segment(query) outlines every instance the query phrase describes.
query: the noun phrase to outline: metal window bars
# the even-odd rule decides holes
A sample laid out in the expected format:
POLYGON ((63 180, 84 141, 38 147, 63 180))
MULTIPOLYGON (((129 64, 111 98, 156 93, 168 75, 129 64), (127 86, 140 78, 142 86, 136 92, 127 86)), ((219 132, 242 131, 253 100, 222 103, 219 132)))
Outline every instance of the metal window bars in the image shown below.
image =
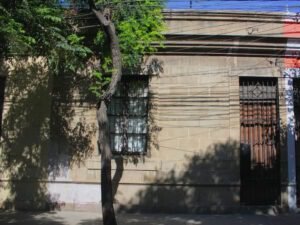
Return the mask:
POLYGON ((141 154, 146 152, 147 140, 147 134, 148 130, 147 126, 148 108, 148 77, 140 76, 127 75, 129 76, 124 77, 118 88, 118 89, 112 100, 108 109, 108 113, 110 122, 110 142, 112 150, 116 154, 141 154))

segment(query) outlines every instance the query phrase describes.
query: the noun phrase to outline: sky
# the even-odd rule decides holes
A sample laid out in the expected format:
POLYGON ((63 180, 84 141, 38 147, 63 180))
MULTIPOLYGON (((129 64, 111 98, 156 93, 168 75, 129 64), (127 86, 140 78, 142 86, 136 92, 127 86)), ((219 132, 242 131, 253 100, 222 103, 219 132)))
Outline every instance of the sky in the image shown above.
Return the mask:
POLYGON ((288 12, 295 13, 300 12, 300 0, 234 0, 236 1, 228 0, 192 0, 191 4, 191 0, 167 0, 166 8, 173 9, 188 9, 192 5, 192 9, 207 10, 235 10, 248 11, 271 12, 288 12))

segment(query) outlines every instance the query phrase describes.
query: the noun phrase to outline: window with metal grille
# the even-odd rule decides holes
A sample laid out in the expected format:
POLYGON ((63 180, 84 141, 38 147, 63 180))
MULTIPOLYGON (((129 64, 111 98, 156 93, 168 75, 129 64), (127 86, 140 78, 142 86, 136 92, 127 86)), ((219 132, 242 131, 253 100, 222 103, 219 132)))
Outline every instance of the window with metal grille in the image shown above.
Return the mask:
POLYGON ((110 126, 110 142, 112 151, 117 154, 140 154, 146 152, 147 140, 148 96, 148 78, 144 76, 135 76, 131 75, 129 76, 125 76, 120 83, 116 92, 109 106, 108 111, 110 126))

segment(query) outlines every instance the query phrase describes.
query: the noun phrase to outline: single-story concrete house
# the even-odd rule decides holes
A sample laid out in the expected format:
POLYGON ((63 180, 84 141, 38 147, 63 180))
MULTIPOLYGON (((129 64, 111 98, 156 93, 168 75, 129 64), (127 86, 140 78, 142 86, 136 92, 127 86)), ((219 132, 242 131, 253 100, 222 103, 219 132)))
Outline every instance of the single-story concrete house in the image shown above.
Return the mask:
MULTIPOLYGON (((177 212, 181 213, 224 212, 234 212, 249 209, 266 209, 273 208, 295 210, 300 206, 300 147, 299 143, 300 105, 300 65, 299 60, 300 26, 298 16, 275 13, 201 11, 164 11, 167 28, 165 46, 154 55, 147 58, 143 74, 125 76, 110 106, 110 118, 111 146, 115 153, 112 163, 115 205, 116 210, 134 212, 177 212)), ((95 105, 85 88, 86 78, 75 78, 64 75, 60 77, 49 77, 42 63, 33 60, 25 65, 16 66, 6 75, 2 70, 1 93, 3 103, 0 176, 0 205, 4 208, 19 208, 23 209, 46 208, 76 210, 98 210, 101 206, 100 183, 100 158, 96 142, 97 125, 95 105)))

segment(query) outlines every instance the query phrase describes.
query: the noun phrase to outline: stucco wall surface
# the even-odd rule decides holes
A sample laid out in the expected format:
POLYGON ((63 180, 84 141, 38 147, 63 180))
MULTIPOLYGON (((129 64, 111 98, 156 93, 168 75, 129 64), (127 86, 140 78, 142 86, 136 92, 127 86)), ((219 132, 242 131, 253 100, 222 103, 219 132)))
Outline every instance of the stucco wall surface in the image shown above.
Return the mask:
MULTIPOLYGON (((148 147, 145 155, 130 157, 115 156, 112 163, 112 170, 116 209, 125 211, 172 212, 231 212, 240 209, 240 138, 239 77, 253 76, 272 77, 278 78, 279 94, 284 91, 283 68, 283 60, 287 41, 283 34, 285 16, 274 14, 221 13, 213 12, 165 12, 167 27, 165 48, 149 58, 147 63, 158 62, 160 69, 157 74, 150 76, 149 88, 150 92, 149 127, 148 147)), ((62 78, 45 76, 46 72, 32 63, 24 70, 11 69, 7 79, 5 107, 3 125, 4 135, 1 148, 3 165, 1 169, 0 198, 3 207, 28 208, 41 208, 45 207, 76 210, 98 210, 101 201, 100 192, 100 160, 96 144, 97 125, 94 103, 84 94, 88 89, 81 88, 80 83, 67 76, 62 78)), ((286 176, 285 144, 283 142, 281 162, 282 183, 286 176)), ((280 120, 285 123, 285 103, 283 95, 279 95, 280 120)), ((286 192, 282 189, 282 204, 284 204, 286 192)))

